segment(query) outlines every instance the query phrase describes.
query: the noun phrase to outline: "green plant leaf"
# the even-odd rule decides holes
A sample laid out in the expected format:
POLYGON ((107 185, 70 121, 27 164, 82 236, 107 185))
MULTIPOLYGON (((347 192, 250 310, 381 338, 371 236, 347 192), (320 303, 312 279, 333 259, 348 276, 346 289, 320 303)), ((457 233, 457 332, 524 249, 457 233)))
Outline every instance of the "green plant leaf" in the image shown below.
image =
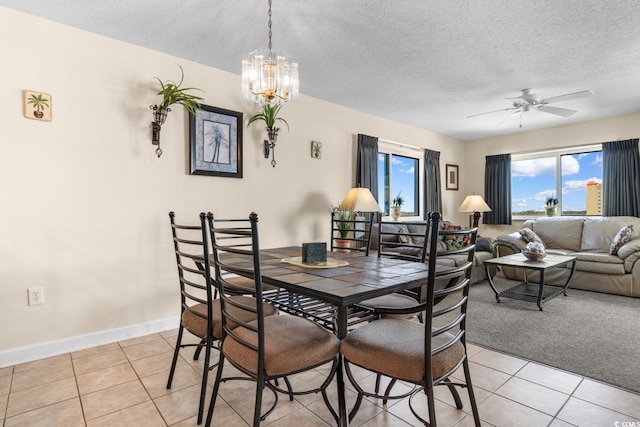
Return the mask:
POLYGON ((281 117, 277 117, 282 105, 277 105, 265 104, 261 107, 261 111, 250 118, 247 125, 248 126, 257 121, 264 121, 267 128, 274 128, 277 121, 282 121, 286 126, 289 131, 289 124, 285 119, 281 117))
POLYGON ((182 104, 191 114, 195 115, 201 104, 201 102, 204 98, 187 92, 196 90, 204 92, 203 90, 193 87, 182 88, 181 86, 184 80, 184 69, 178 64, 181 71, 181 78, 178 84, 171 80, 164 82, 157 77, 153 77, 160 83, 161 89, 157 94, 162 96, 163 98, 159 105, 160 107, 167 108, 174 104, 182 104))

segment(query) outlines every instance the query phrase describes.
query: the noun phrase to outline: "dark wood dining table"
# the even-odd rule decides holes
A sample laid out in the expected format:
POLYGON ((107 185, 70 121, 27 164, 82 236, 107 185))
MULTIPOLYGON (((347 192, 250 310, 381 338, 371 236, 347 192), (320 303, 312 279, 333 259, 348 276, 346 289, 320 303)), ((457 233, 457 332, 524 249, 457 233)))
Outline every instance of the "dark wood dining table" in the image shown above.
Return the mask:
MULTIPOLYGON (((374 254, 367 256, 362 252, 354 251, 350 253, 328 252, 328 259, 337 265, 344 262, 348 264, 329 268, 317 268, 287 263, 282 260, 301 256, 302 247, 295 246, 260 250, 263 283, 268 284, 295 294, 306 296, 330 304, 336 308, 336 334, 341 339, 345 338, 348 332, 349 307, 368 299, 415 287, 426 282, 429 274, 427 264, 399 259, 382 258, 374 254)), ((349 422, 346 400, 344 376, 344 361, 340 355, 336 377, 337 385, 339 426, 348 426, 349 422)))

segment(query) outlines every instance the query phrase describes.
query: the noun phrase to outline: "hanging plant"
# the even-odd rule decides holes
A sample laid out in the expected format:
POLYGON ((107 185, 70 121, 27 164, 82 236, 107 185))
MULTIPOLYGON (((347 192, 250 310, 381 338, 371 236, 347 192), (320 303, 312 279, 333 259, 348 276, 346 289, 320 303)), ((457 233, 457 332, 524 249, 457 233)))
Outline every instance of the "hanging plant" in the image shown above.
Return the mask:
POLYGON ((181 71, 181 78, 178 84, 170 80, 164 82, 157 77, 153 77, 161 84, 161 89, 157 94, 163 97, 161 102, 157 107, 168 109, 168 107, 174 104, 180 104, 192 114, 195 115, 197 110, 199 109, 203 98, 189 93, 187 92, 194 90, 202 91, 201 89, 188 87, 188 88, 181 87, 184 80, 184 72, 182 67, 178 65, 181 71))
POLYGON ((261 110, 261 111, 250 118, 248 122, 248 126, 257 121, 264 121, 268 129, 274 129, 277 121, 281 121, 287 126, 287 130, 289 130, 289 126, 287 121, 281 117, 277 117, 280 110, 283 104, 274 105, 268 104, 263 104, 261 110))

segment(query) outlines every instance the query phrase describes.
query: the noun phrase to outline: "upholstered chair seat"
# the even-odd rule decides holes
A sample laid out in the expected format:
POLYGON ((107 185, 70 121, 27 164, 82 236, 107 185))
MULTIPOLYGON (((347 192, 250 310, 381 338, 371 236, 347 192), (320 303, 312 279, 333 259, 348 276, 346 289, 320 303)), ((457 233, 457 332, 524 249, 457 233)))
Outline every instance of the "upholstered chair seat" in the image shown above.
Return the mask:
MULTIPOLYGON (((301 317, 286 315, 268 317, 264 319, 265 341, 265 357, 264 366, 266 375, 276 377, 289 375, 306 369, 310 366, 318 366, 334 359, 339 350, 340 342, 338 338, 318 325, 301 317)), ((258 353, 245 345, 241 344, 232 336, 228 336, 224 342, 223 349, 224 354, 231 360, 253 374, 257 374, 257 367, 258 353)), ((237 338, 245 340, 249 343, 257 346, 258 333, 242 328, 237 331, 237 338)), ((257 326, 254 320, 253 324, 257 326)))
MULTIPOLYGON (((230 284, 227 288, 227 292, 234 293, 232 292, 249 294, 253 295, 255 292, 255 282, 253 279, 241 276, 234 277, 230 277, 226 282, 230 284)), ((262 290, 266 291, 278 289, 276 287, 262 283, 262 290)))
MULTIPOLYGON (((207 308, 206 304, 196 304, 189 310, 185 310, 182 315, 182 322, 187 330, 191 333, 201 338, 205 338, 207 334, 207 308)), ((217 299, 212 302, 213 306, 213 320, 212 324, 213 330, 213 336, 217 339, 222 338, 222 317, 220 305, 220 300, 217 299)), ((240 320, 249 322, 255 319, 255 314, 244 310, 239 310, 234 307, 229 308, 240 320)), ((255 307, 256 303, 255 298, 243 296, 233 296, 231 298, 245 305, 255 307)), ((270 304, 266 303, 263 304, 265 316, 271 316, 277 314, 278 310, 270 304)))
MULTIPOLYGON (((393 378, 414 383, 422 383, 425 378, 425 364, 424 325, 415 321, 390 318, 384 318, 371 323, 365 328, 356 329, 350 332, 347 339, 341 344, 341 352, 351 363, 393 378)), ((432 364, 433 378, 439 378, 454 369, 464 359, 465 353, 464 347, 459 341, 452 346, 432 355, 432 364)), ((452 334, 445 333, 432 338, 432 348, 436 349, 440 346, 452 340, 452 334)))

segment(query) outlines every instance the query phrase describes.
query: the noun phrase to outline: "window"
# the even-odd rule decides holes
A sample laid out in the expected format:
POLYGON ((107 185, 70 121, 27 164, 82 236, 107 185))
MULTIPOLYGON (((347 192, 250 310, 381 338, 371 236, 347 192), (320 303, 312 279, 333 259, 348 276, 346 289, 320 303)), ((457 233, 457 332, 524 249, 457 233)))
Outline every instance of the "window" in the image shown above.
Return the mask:
POLYGON ((393 199, 400 195, 404 202, 401 208, 401 217, 419 217, 422 197, 420 187, 423 174, 423 167, 422 150, 417 148, 401 146, 379 140, 378 168, 378 201, 383 210, 385 216, 389 217, 393 199))
POLYGON ((511 171, 512 179, 512 210, 514 219, 525 219, 538 216, 544 216, 548 198, 558 199, 559 204, 557 210, 558 214, 575 216, 588 215, 601 215, 602 209, 602 145, 597 145, 539 152, 512 155, 511 171))

